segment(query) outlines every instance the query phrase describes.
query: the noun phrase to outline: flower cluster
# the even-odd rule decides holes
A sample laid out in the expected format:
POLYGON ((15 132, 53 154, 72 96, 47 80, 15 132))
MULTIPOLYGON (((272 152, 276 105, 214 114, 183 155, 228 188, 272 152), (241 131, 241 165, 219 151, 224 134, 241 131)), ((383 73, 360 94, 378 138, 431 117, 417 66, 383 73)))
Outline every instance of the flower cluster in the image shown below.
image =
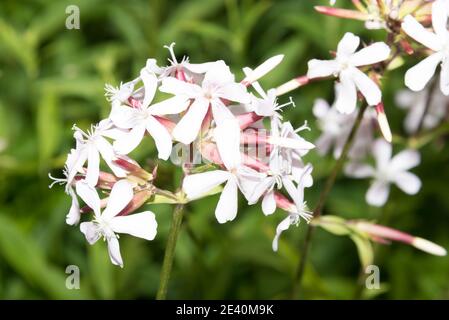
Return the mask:
POLYGON ((72 197, 72 205, 66 219, 67 224, 76 225, 81 221, 81 213, 93 212, 93 221, 80 223, 80 229, 91 245, 102 237, 107 241, 112 264, 123 266, 117 234, 125 233, 148 240, 155 239, 158 224, 152 211, 134 213, 141 206, 152 201, 155 197, 171 203, 184 203, 207 196, 217 190, 222 192, 214 213, 219 223, 232 221, 237 215, 239 190, 251 206, 261 200, 263 213, 267 215, 273 214, 278 206, 289 214, 278 228, 273 248, 277 249, 277 240, 281 232, 302 219, 309 220, 311 216, 303 196, 304 188, 312 186, 312 165, 304 163, 303 156, 315 146, 299 136, 300 131, 308 129, 306 124, 296 130, 289 122, 283 122, 281 112, 285 106, 294 105, 292 101, 279 105, 273 88, 265 92, 257 80, 279 64, 284 56, 274 56, 255 69, 245 68, 245 78, 239 83, 223 60, 192 65, 186 57, 179 63, 174 55, 174 44, 168 47, 171 55, 170 66, 159 67, 154 59, 149 59, 137 78, 116 87, 105 85, 106 95, 111 104, 110 116, 85 131, 73 126, 76 146, 69 154, 65 166, 63 179, 53 178, 56 183, 65 184, 66 193, 72 197), (147 172, 128 155, 139 146, 143 139, 153 139, 160 159, 167 161, 172 153, 173 142, 193 146, 195 150, 208 163, 196 166, 187 159, 182 160, 185 176, 182 185, 182 191, 177 193, 159 189, 155 186, 157 171, 147 172), (164 100, 157 101, 158 92, 170 96, 164 100), (80 207, 79 198, 85 203, 86 207, 80 207), (102 171, 103 162, 110 171, 102 171), (100 200, 99 191, 107 196, 100 200))

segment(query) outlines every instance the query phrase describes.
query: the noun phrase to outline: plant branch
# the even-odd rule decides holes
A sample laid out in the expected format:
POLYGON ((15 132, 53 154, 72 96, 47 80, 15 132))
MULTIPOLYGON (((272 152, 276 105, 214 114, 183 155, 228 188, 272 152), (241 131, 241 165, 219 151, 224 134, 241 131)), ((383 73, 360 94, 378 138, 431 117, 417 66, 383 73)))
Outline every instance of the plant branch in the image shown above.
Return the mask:
MULTIPOLYGON (((313 212, 314 219, 318 217, 322 214, 322 210, 331 190, 332 189, 337 177, 341 170, 354 140, 355 136, 362 121, 364 113, 367 107, 368 106, 364 103, 360 108, 358 112, 357 117, 352 127, 349 135, 346 141, 341 154, 336 163, 331 173, 327 179, 320 195, 318 203, 313 212)), ((309 223, 301 251, 299 263, 296 271, 291 294, 291 298, 295 298, 297 292, 300 288, 310 247, 315 227, 309 223)))

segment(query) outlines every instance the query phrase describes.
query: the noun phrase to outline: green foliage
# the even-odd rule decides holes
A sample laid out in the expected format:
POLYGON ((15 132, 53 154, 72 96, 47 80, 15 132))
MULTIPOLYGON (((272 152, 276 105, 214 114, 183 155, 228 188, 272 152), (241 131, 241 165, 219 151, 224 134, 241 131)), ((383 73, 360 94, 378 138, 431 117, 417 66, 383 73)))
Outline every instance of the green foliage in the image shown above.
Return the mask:
MULTIPOLYGON (((0 138, 7 142, 7 148, 0 152, 0 299, 155 298, 161 264, 173 207, 160 198, 144 207, 155 212, 158 222, 158 237, 152 242, 125 236, 120 239, 125 266, 123 270, 110 264, 104 242, 89 246, 78 229, 64 225, 65 216, 71 201, 58 186, 49 191, 47 171, 57 176, 73 143, 71 128, 73 124, 86 128, 108 114, 109 106, 103 95, 104 82, 116 84, 132 78, 150 55, 164 64, 168 52, 162 47, 175 41, 177 56, 188 55, 193 63, 224 58, 239 77, 243 66, 253 67, 273 54, 283 53, 287 56, 278 69, 260 82, 267 86, 276 86, 306 71, 306 62, 313 57, 326 58, 345 31, 358 33, 366 40, 383 38, 382 32, 368 33, 360 23, 339 20, 314 13, 313 4, 325 4, 329 1, 261 0, 108 1, 104 0, 22 1, 5 0, 0 3, 0 138), (80 6, 81 30, 65 29, 66 6, 71 4, 80 6), (81 273, 81 290, 65 289, 67 265, 78 265, 81 273)), ((263 216, 259 205, 248 207, 242 198, 237 220, 222 226, 215 221, 214 210, 218 197, 214 195, 201 201, 188 204, 177 249, 168 298, 220 298, 279 299, 288 297, 299 257, 298 249, 306 227, 304 222, 281 235, 279 253, 272 252, 271 243, 277 224, 286 216, 280 211, 269 217, 263 216)), ((370 208, 363 198, 368 182, 339 179, 323 212, 348 218, 376 219, 381 223, 424 237, 448 247, 449 202, 447 197, 449 173, 447 166, 449 154, 445 139, 427 140, 423 150, 423 164, 415 171, 423 180, 423 190, 414 198, 393 190, 389 205, 383 209, 370 208)), ((366 265, 373 259, 381 270, 382 291, 362 293, 366 298, 449 298, 449 259, 433 257, 399 244, 379 248, 374 258, 364 238, 352 236, 366 265)), ((358 286, 359 263, 353 241, 318 230, 311 248, 311 258, 306 268, 302 298, 349 299, 358 286)), ((314 140, 318 135, 311 110, 315 97, 334 98, 331 82, 320 82, 291 93, 298 107, 285 111, 284 116, 298 126, 308 119, 313 131, 304 133, 307 139, 314 140)), ((404 67, 398 67, 385 78, 384 90, 386 110, 394 132, 401 135, 404 112, 395 107, 393 93, 403 87, 404 67)), ((334 161, 329 157, 323 158, 312 152, 307 159, 314 164, 315 186, 306 190, 306 199, 312 208, 334 161)), ((159 162, 158 186, 175 191, 179 186, 180 171, 159 162)), ((154 146, 150 142, 135 156, 147 170, 156 164, 154 146)), ((343 232, 334 226, 333 233, 343 232)))

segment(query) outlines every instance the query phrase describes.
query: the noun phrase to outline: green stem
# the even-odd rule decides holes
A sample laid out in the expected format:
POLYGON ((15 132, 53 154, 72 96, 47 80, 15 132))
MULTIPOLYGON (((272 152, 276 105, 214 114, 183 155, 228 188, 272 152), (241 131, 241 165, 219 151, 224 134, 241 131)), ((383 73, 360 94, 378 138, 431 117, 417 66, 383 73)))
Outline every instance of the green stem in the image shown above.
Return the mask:
MULTIPOLYGON (((325 185, 320 195, 318 203, 313 213, 314 218, 318 217, 322 214, 322 210, 331 190, 332 189, 337 177, 343 167, 344 163, 349 152, 359 127, 362 121, 364 113, 368 105, 363 104, 360 108, 356 119, 343 148, 342 152, 335 165, 331 173, 325 183, 325 185)), ((306 234, 305 239, 301 248, 300 260, 296 271, 291 294, 291 298, 294 299, 300 288, 310 247, 315 227, 309 223, 306 234)))
POLYGON ((165 300, 167 295, 168 285, 171 273, 174 257, 176 245, 179 234, 181 227, 184 211, 184 204, 177 204, 173 213, 172 221, 169 233, 162 267, 159 287, 156 298, 158 300, 165 300))

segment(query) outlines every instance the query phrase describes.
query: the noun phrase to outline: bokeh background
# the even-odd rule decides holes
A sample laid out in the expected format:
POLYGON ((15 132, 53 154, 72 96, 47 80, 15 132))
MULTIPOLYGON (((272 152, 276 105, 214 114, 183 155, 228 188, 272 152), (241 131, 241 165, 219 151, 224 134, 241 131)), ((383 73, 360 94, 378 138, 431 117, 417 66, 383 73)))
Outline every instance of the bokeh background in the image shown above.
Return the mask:
MULTIPOLYGON (((48 173, 58 174, 73 143, 71 127, 75 122, 84 129, 108 114, 109 106, 104 97, 104 82, 115 84, 134 78, 149 56, 164 64, 169 53, 162 47, 175 41, 177 56, 188 55, 193 63, 225 59, 239 78, 243 66, 255 66, 270 56, 281 53, 286 54, 283 63, 261 82, 264 86, 273 87, 307 71, 307 61, 314 57, 327 58, 345 31, 352 31, 367 41, 384 39, 384 31, 366 31, 360 23, 322 16, 313 11, 313 5, 325 4, 329 1, 286 1, 188 0, 183 1, 143 0, 118 1, 90 0, 51 1, 47 0, 20 1, 4 0, 0 2, 0 140, 7 146, 0 153, 0 299, 59 299, 76 298, 99 299, 155 298, 172 209, 169 205, 152 205, 150 209, 156 213, 159 225, 158 237, 151 242, 127 236, 120 238, 126 268, 120 269, 110 263, 105 244, 100 241, 94 246, 89 246, 78 229, 65 225, 65 216, 71 200, 58 185, 50 191, 48 173), (81 290, 67 290, 65 269, 67 265, 78 265, 81 272, 81 290), (66 7, 71 4, 80 6, 81 30, 65 29, 66 7)), ((285 216, 281 211, 267 218, 263 215, 259 206, 247 207, 242 198, 237 220, 225 225, 218 225, 213 214, 217 195, 188 206, 178 245, 168 294, 169 298, 248 299, 280 299, 288 297, 299 256, 299 246, 305 233, 305 223, 283 234, 279 252, 272 252, 271 243, 277 223, 285 216)), ((350 240, 317 230, 299 298, 316 299, 382 298, 387 299, 449 299, 449 258, 434 257, 400 244, 378 247, 375 262, 380 267, 381 289, 359 292, 357 282, 360 266, 355 246, 350 240)), ((393 187, 389 203, 383 208, 370 208, 363 199, 370 182, 339 178, 325 209, 326 213, 345 217, 370 219, 434 241, 449 249, 449 180, 447 139, 441 137, 421 148, 423 162, 415 171, 423 180, 423 188, 417 196, 409 197, 393 187)), ((327 80, 293 92, 297 107, 285 112, 285 117, 298 127, 307 119, 313 130, 303 134, 312 141, 319 136, 311 111, 314 100, 319 97, 333 100, 332 82, 327 80)), ((402 136, 404 112, 394 105, 394 93, 403 87, 404 67, 387 74, 384 86, 386 109, 394 132, 402 136)), ((310 207, 315 205, 323 181, 335 160, 312 153, 306 159, 314 164, 315 185, 305 192, 310 207)), ((179 171, 170 164, 159 163, 159 185, 174 189, 179 186, 179 171)), ((149 142, 135 156, 147 169, 155 165, 155 147, 149 142)), ((395 151, 404 147, 397 143, 395 151)))

